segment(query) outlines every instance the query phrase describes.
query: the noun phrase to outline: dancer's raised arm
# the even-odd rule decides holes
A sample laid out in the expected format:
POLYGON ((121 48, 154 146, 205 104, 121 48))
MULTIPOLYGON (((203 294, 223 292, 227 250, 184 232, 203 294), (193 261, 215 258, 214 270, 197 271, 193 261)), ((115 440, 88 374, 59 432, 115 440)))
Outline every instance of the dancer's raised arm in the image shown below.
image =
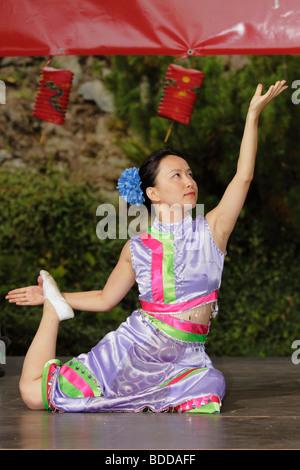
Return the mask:
POLYGON ((245 124, 244 132, 241 144, 236 174, 228 186, 219 204, 213 210, 208 213, 206 217, 212 231, 215 240, 220 249, 225 252, 228 240, 244 204, 254 173, 255 164, 258 140, 258 124, 259 116, 268 103, 276 97, 287 88, 284 81, 279 81, 274 85, 270 86, 269 90, 262 96, 263 85, 259 84, 249 106, 245 124))
MULTIPOLYGON (((130 254, 129 241, 127 241, 123 248, 118 262, 108 279, 103 290, 81 292, 67 293, 62 294, 73 309, 76 310, 103 312, 109 311, 118 303, 120 302, 134 284, 135 280, 135 274, 131 265, 131 258, 130 254)), ((29 306, 42 305, 44 300, 41 276, 39 277, 37 286, 29 286, 12 290, 7 294, 6 299, 11 303, 21 306, 29 306)))

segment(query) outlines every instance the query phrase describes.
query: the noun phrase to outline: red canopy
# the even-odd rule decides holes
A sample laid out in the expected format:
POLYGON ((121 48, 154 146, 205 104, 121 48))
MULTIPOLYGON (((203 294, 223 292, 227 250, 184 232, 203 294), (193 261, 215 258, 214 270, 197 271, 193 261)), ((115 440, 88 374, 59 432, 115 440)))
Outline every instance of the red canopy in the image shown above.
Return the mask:
POLYGON ((0 56, 71 55, 160 55, 183 56, 188 54, 201 55, 246 54, 300 54, 300 0, 112 0, 5 0, 0 3, 0 56))

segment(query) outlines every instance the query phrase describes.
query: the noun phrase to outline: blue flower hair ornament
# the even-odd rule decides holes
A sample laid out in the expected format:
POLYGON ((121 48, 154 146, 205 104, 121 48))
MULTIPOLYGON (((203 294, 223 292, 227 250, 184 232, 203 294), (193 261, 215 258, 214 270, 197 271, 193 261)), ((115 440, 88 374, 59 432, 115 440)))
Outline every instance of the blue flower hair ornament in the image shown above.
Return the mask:
POLYGON ((144 195, 143 197, 143 192, 140 186, 141 185, 141 181, 138 168, 132 167, 134 168, 128 168, 123 171, 120 177, 116 188, 119 189, 120 195, 125 201, 132 205, 137 203, 137 205, 142 204, 145 200, 144 195))

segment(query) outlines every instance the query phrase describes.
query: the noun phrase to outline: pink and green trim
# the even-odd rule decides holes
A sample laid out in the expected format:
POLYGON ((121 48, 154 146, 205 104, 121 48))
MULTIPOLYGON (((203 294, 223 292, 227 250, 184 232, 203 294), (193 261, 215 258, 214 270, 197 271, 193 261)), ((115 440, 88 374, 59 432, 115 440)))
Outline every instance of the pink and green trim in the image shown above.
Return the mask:
POLYGON ((173 235, 170 233, 163 233, 158 231, 151 227, 149 227, 147 232, 141 233, 141 239, 146 246, 152 250, 152 268, 151 275, 153 295, 153 300, 156 302, 162 302, 167 303, 176 301, 175 288, 174 263, 174 256, 173 235))
POLYGON ((61 366, 62 362, 56 359, 54 359, 47 362, 44 367, 42 377, 42 396, 44 407, 48 410, 52 410, 54 409, 50 403, 50 399, 51 387, 53 383, 53 378, 55 374, 57 367, 61 366))
POLYGON ((59 385, 62 391, 67 395, 72 398, 95 396, 102 396, 103 393, 100 385, 90 372, 81 364, 76 359, 72 359, 64 364, 58 360, 51 360, 45 364, 42 379, 42 396, 44 405, 47 410, 54 410, 50 402, 51 387, 52 387, 55 375, 58 374, 59 385))
POLYGON ((219 413, 221 406, 221 402, 218 396, 214 395, 207 395, 207 396, 191 399, 175 407, 174 406, 174 410, 178 412, 197 413, 219 413))
POLYGON ((100 385, 90 372, 81 364, 75 359, 72 359, 65 364, 60 368, 59 381, 60 388, 69 396, 73 398, 81 397, 98 396, 102 396, 102 389, 100 385))
POLYGON ((181 373, 169 380, 160 385, 160 387, 164 387, 172 385, 181 381, 201 371, 203 371, 207 369, 208 368, 191 368, 193 369, 189 369, 181 373))
POLYGON ((183 311, 188 310, 195 307, 200 306, 206 303, 213 302, 217 301, 218 297, 218 290, 216 290, 205 296, 195 298, 190 301, 170 304, 162 304, 154 302, 149 302, 141 300, 142 309, 148 312, 159 313, 174 313, 183 311))
POLYGON ((154 318, 175 328, 180 330, 199 335, 207 335, 209 332, 209 325, 198 324, 188 321, 183 321, 179 318, 171 315, 158 314, 145 312, 143 313, 148 313, 148 317, 154 318))
POLYGON ((151 324, 157 329, 174 338, 179 340, 184 341, 195 343, 205 343, 208 333, 208 326, 195 324, 190 322, 186 321, 181 322, 179 318, 176 318, 168 315, 163 318, 158 318, 158 315, 154 315, 143 312, 143 315, 147 316, 151 320, 151 324))
POLYGON ((218 296, 218 291, 216 290, 205 296, 196 298, 186 302, 176 302, 175 278, 174 269, 174 256, 173 233, 168 233, 160 232, 150 226, 148 230, 140 235, 142 242, 152 251, 151 274, 151 284, 152 288, 153 302, 148 302, 141 300, 142 309, 151 312, 162 312, 166 313, 171 312, 176 312, 190 309, 208 302, 213 302, 217 300, 218 296))

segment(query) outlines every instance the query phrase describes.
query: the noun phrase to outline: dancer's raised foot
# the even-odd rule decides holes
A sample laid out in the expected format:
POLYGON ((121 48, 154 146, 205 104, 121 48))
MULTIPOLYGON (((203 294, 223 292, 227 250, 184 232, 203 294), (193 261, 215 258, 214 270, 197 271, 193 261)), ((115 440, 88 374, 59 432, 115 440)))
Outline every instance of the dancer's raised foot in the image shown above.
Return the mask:
POLYGON ((74 312, 73 310, 66 300, 62 295, 55 281, 51 275, 45 270, 41 270, 40 274, 43 281, 43 286, 44 300, 48 300, 52 305, 56 311, 60 321, 66 320, 74 317, 74 312))

